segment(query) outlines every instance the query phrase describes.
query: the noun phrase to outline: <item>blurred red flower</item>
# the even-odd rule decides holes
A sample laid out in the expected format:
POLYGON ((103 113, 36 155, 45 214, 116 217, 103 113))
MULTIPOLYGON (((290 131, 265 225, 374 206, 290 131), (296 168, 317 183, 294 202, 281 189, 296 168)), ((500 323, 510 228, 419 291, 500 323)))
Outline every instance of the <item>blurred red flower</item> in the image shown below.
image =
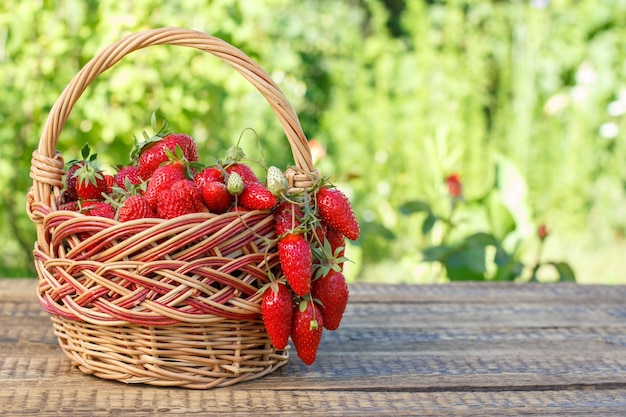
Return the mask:
POLYGON ((456 198, 461 198, 463 193, 461 180, 460 179, 460 175, 457 173, 453 173, 445 178, 445 181, 448 188, 448 192, 451 197, 456 198))

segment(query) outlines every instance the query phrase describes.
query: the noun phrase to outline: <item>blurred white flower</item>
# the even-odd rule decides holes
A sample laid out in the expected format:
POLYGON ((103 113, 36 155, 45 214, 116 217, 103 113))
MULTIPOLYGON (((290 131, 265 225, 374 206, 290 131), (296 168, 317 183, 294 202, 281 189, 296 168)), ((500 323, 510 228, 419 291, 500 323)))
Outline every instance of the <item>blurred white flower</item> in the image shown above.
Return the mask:
POLYGON ((561 93, 550 96, 544 105, 543 109, 544 113, 548 115, 553 116, 561 112, 565 108, 569 105, 570 99, 568 95, 564 93, 561 93))
POLYGON ((599 134, 604 138, 608 139, 612 139, 618 136, 619 132, 619 127, 616 123, 612 122, 606 122, 601 125, 599 129, 599 134))
POLYGON ((363 212, 363 220, 366 222, 372 222, 376 219, 376 215, 374 211, 370 210, 366 210, 364 211, 363 212))
POLYGON ((384 150, 380 150, 376 152, 374 158, 377 163, 382 165, 386 163, 388 159, 388 153, 384 150))
POLYGON ((550 0, 530 0, 530 5, 535 8, 545 8, 549 6, 550 2, 550 0))
POLYGON ((626 98, 623 100, 616 100, 608 104, 607 109, 608 114, 613 117, 618 117, 626 113, 626 98))
POLYGON ((377 191, 379 195, 383 196, 387 196, 390 194, 391 188, 391 187, 389 183, 385 181, 382 181, 377 184, 377 191))
POLYGON ((591 64, 587 62, 583 62, 580 66, 576 74, 576 80, 577 84, 582 85, 589 85, 594 84, 597 78, 596 72, 591 64))
POLYGON ((573 102, 579 103, 585 101, 587 98, 589 94, 588 87, 586 86, 578 85, 571 88, 570 94, 572 98, 573 102))

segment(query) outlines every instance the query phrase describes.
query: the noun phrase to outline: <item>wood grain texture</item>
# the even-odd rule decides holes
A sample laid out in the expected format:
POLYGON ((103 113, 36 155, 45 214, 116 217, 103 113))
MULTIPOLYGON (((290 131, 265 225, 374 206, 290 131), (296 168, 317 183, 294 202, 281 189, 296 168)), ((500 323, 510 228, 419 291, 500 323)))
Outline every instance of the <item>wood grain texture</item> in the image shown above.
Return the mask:
POLYGON ((36 301, 35 280, 0 280, 0 415, 146 416, 153 415, 339 415, 492 416, 542 415, 565 416, 626 416, 626 287, 580 286, 572 284, 532 285, 464 283, 436 286, 351 285, 351 299, 339 331, 325 332, 316 363, 305 367, 293 353, 287 365, 262 378, 230 387, 202 391, 130 385, 86 375, 72 367, 59 348, 49 318, 36 301))

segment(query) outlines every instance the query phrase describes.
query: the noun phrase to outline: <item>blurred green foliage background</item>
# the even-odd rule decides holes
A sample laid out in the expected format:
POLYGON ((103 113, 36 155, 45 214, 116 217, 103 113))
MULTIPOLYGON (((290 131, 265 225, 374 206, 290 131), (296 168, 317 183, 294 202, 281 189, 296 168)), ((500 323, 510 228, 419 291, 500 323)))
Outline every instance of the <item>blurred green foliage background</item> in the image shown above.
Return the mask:
MULTIPOLYGON (((0 276, 34 276, 31 254, 36 231, 25 213, 31 153, 36 147, 48 112, 65 85, 97 51, 128 33, 161 26, 176 26, 204 31, 234 44, 260 63, 277 82, 298 113, 307 136, 316 142, 317 166, 350 196, 362 226, 362 238, 348 248, 350 280, 409 282, 444 282, 449 278, 424 255, 442 242, 445 228, 428 216, 451 209, 444 177, 459 173, 465 199, 456 211, 455 234, 446 235, 447 242, 462 241, 475 232, 487 232, 521 264, 532 263, 540 243, 535 230, 544 223, 549 231, 540 256, 571 264, 579 282, 626 283, 626 163, 626 0, 568 0, 498 1, 470 0, 307 0, 298 2, 283 0, 182 0, 175 2, 151 0, 80 0, 38 1, 4 0, 0 6, 0 173, 0 276)), ((269 162, 284 168, 290 161, 290 153, 279 124, 261 95, 236 72, 215 58, 188 48, 159 46, 131 54, 93 83, 74 108, 57 146, 69 161, 87 141, 106 164, 126 163, 133 137, 149 127, 150 114, 156 110, 176 130, 190 134, 198 141, 202 160, 210 164, 249 127, 260 135, 269 162)), ((496 279, 499 275, 488 272, 498 263, 494 252, 484 249, 467 255, 482 257, 471 278, 496 279)), ((244 133, 244 140, 254 157, 254 136, 244 133)), ((548 269, 543 273, 548 281, 555 274, 548 269)))

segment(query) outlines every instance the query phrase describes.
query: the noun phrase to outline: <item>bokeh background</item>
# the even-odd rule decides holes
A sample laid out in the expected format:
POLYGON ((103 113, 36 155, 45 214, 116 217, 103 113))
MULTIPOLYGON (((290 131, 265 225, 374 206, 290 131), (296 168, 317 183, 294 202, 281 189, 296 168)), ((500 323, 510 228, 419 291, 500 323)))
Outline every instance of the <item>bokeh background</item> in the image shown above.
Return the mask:
MULTIPOLYGON (((626 283, 626 0, 493 0, 303 0, 213 0, 102 0, 4 0, 0 5, 0 183, 0 277, 34 277, 31 254, 36 231, 25 213, 31 153, 36 147, 48 112, 66 84, 97 51, 128 33, 161 26, 185 27, 213 34, 239 47, 269 72, 295 108, 312 143, 318 169, 350 196, 362 227, 362 237, 348 247, 349 280, 422 283, 466 279, 541 281, 576 278, 580 283, 626 283), (446 178, 458 178, 463 195, 451 195, 446 178)), ((112 165, 127 162, 133 137, 148 129, 152 111, 167 119, 173 129, 190 134, 198 141, 202 160, 211 163, 242 135, 246 150, 254 157, 258 133, 268 162, 284 168, 290 163, 290 152, 278 122, 261 95, 236 72, 216 58, 191 49, 161 46, 134 53, 95 81, 76 105, 57 145, 67 160, 77 157, 84 143, 96 149, 102 162, 112 165)))

